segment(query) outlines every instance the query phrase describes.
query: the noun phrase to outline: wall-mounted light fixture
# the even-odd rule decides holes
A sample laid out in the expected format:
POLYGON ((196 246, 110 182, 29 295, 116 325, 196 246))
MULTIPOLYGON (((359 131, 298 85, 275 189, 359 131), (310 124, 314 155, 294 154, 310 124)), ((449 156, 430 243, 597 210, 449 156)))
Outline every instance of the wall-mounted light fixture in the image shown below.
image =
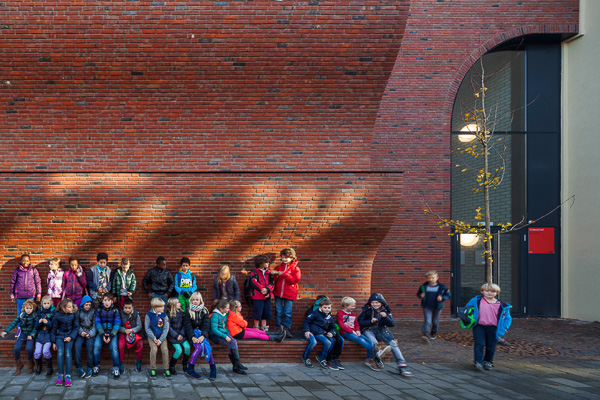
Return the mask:
POLYGON ((465 233, 467 234, 460 234, 460 242, 461 246, 468 247, 469 247, 473 246, 477 244, 479 240, 479 236, 476 234, 471 234, 465 233))
POLYGON ((459 134, 457 139, 461 142, 467 143, 472 141, 476 139, 476 135, 473 133, 477 132, 478 128, 476 124, 469 124, 465 126, 459 131, 464 132, 469 132, 471 133, 463 134, 459 134))

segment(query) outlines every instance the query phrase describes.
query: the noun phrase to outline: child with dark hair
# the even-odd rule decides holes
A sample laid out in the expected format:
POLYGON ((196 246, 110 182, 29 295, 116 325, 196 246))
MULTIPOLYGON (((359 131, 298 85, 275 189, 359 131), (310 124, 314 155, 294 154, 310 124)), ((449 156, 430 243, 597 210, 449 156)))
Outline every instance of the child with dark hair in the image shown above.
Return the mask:
MULTIPOLYGON (((29 299, 33 300, 34 298, 38 303, 41 299, 42 293, 40 276, 36 267, 31 264, 29 254, 23 254, 20 260, 20 264, 15 270, 12 275, 10 285, 10 297, 12 302, 17 304, 17 313, 21 313, 24 302, 29 299)), ((19 335, 19 331, 17 331, 17 338, 19 335)))
POLYGON ((35 321, 37 305, 32 299, 24 300, 22 307, 17 316, 13 321, 0 335, 3 338, 13 329, 20 324, 20 332, 16 340, 13 351, 16 364, 16 369, 13 375, 15 376, 20 375, 23 365, 23 364, 20 358, 20 352, 23 344, 26 344, 26 349, 28 360, 28 366, 27 373, 33 373, 34 367, 33 357, 34 353, 34 341, 36 334, 35 325, 35 321))
POLYGON ((336 339, 337 334, 335 326, 335 321, 331 313, 331 301, 324 297, 319 303, 319 308, 315 311, 309 311, 303 325, 303 329, 304 335, 308 343, 302 356, 303 361, 307 367, 313 367, 309 358, 310 354, 318 342, 322 343, 322 351, 315 357, 323 369, 340 370, 337 360, 342 351, 344 340, 340 337, 336 339))
POLYGON ((94 364, 94 344, 97 331, 95 323, 95 310, 92 306, 92 299, 86 295, 81 300, 81 306, 78 310, 77 313, 79 320, 79 331, 73 347, 74 356, 76 369, 80 378, 88 378, 92 376, 94 364), (84 343, 87 351, 87 369, 84 371, 81 355, 82 350, 84 343))
POLYGON ((216 307, 210 317, 210 340, 216 343, 223 345, 229 349, 229 357, 233 367, 233 372, 243 375, 246 375, 247 368, 241 363, 236 339, 232 337, 227 327, 227 318, 230 308, 228 301, 223 299, 218 302, 216 307))
POLYGON ((94 345, 94 359, 93 376, 97 376, 100 369, 100 359, 103 344, 108 344, 110 349, 111 357, 113 365, 113 379, 120 379, 120 374, 119 357, 117 333, 121 325, 120 312, 114 305, 114 297, 112 293, 103 293, 102 298, 101 307, 96 310, 95 319, 97 334, 94 345))
POLYGON ((69 260, 69 268, 63 275, 63 284, 62 299, 68 298, 72 300, 76 306, 80 305, 83 297, 86 295, 87 289, 87 279, 82 267, 80 266, 76 257, 71 257, 69 260))
POLYGON ((291 248, 281 250, 280 255, 282 263, 270 271, 274 281, 274 288, 273 292, 275 300, 276 316, 276 324, 286 336, 292 338, 291 330, 293 302, 297 300, 298 290, 298 282, 300 281, 301 275, 295 250, 291 248))
POLYGON ((132 299, 126 298, 123 303, 123 308, 120 312, 121 323, 119 329, 118 341, 119 355, 119 370, 120 374, 124 374, 124 362, 125 350, 133 348, 136 355, 136 372, 141 372, 143 349, 143 340, 141 335, 139 334, 142 329, 142 322, 138 311, 134 309, 134 303, 132 299))
POLYGON ((254 329, 258 329, 267 330, 267 321, 272 319, 271 302, 272 292, 274 288, 273 279, 269 270, 269 259, 264 255, 260 255, 255 258, 255 269, 250 272, 250 281, 252 286, 251 297, 253 301, 251 318, 254 320, 254 329))
POLYGON ((381 293, 373 293, 366 304, 362 307, 362 312, 358 318, 359 324, 362 330, 362 334, 370 340, 376 347, 379 341, 384 342, 388 347, 378 352, 375 360, 381 368, 383 364, 380 359, 384 355, 391 350, 396 360, 399 373, 403 376, 408 377, 414 374, 408 370, 406 362, 393 335, 388 328, 396 325, 391 313, 391 310, 381 293))
POLYGON ((174 285, 174 279, 172 274, 167 268, 167 263, 165 257, 159 256, 156 261, 156 266, 148 271, 142 282, 144 289, 150 298, 160 297, 166 305, 169 294, 173 291, 174 285))
POLYGON ((70 299, 65 299, 60 302, 52 321, 51 341, 54 343, 53 348, 57 353, 57 368, 58 372, 56 384, 58 386, 64 385, 68 387, 72 385, 71 378, 72 356, 72 348, 79 331, 79 318, 75 313, 77 308, 70 299))
POLYGON ((103 299, 103 295, 110 292, 112 279, 111 278, 112 271, 108 266, 108 254, 103 252, 97 253, 97 264, 93 267, 90 270, 87 277, 87 281, 89 289, 89 295, 93 300, 93 304, 96 309, 99 309, 103 299))
POLYGON ((120 267, 116 269, 113 273, 112 292, 115 296, 117 300, 118 309, 122 310, 126 299, 132 299, 134 293, 137 287, 137 282, 135 274, 131 267, 129 258, 123 257, 121 261, 120 267))
POLYGON ((52 319, 56 309, 53 304, 53 298, 49 295, 47 295, 42 298, 41 307, 36 316, 36 329, 37 333, 34 355, 36 366, 35 374, 40 376, 42 368, 42 355, 47 361, 48 368, 46 377, 50 377, 53 375, 52 356, 50 350, 52 346, 51 335, 52 323, 52 319))
POLYGON ((195 292, 197 288, 196 282, 196 278, 190 270, 190 259, 184 256, 180 261, 180 269, 176 274, 174 280, 175 289, 178 295, 178 299, 184 312, 187 309, 189 302, 190 295, 195 292))

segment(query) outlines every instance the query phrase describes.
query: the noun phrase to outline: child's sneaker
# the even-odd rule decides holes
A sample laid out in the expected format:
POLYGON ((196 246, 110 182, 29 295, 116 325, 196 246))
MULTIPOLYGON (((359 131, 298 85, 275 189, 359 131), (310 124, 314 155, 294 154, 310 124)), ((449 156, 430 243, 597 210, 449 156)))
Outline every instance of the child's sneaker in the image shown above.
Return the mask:
POLYGON ((376 365, 378 369, 384 369, 385 367, 383 361, 376 355, 374 360, 376 365))
POLYGON ((141 360, 136 360, 136 364, 135 371, 138 373, 140 373, 142 369, 142 364, 141 360))
POLYGON ((113 372, 113 379, 117 380, 120 379, 120 373, 118 369, 114 369, 113 372))
POLYGON ((427 333, 423 333, 421 337, 421 338, 425 343, 430 344, 430 339, 431 339, 429 335, 427 333))
POLYGON ((399 372, 401 376, 406 377, 412 377, 413 375, 413 373, 409 371, 407 367, 405 366, 400 366, 399 368, 399 372))
POLYGON ((345 368, 339 360, 340 359, 334 359, 335 362, 338 369, 341 370, 345 370, 345 368))
POLYGON ((380 370, 377 366, 376 362, 373 360, 368 360, 368 358, 365 362, 366 367, 367 366, 374 371, 380 372, 378 371, 380 370))
POLYGON ((492 370, 493 368, 493 364, 490 362, 484 362, 483 367, 486 370, 492 370))
POLYGON ((81 378, 85 378, 86 374, 86 372, 83 368, 79 367, 81 368, 77 368, 77 372, 79 377, 81 378))
POLYGON ((92 372, 92 376, 94 377, 98 376, 100 368, 98 366, 94 366, 92 372))
POLYGON ((330 360, 326 363, 328 368, 332 370, 339 370, 335 361, 336 360, 330 360))
POLYGON ((157 379, 156 372, 155 370, 150 370, 150 378, 153 380, 157 379))
POLYGON ((329 369, 329 366, 326 360, 322 358, 321 359, 319 355, 317 355, 316 358, 317 361, 323 369, 329 369))
POLYGON ((93 375, 93 371, 92 368, 87 368, 86 373, 85 371, 85 376, 82 378, 89 378, 93 375))
POLYGON ((62 386, 63 384, 63 375, 59 375, 61 374, 57 375, 56 386, 62 386))
POLYGON ((302 358, 303 361, 306 367, 313 368, 313 365, 310 359, 308 358, 306 359, 302 358))
POLYGON ((435 340, 437 337, 437 331, 432 331, 429 337, 431 340, 435 340))
POLYGON ((377 358, 380 359, 389 353, 392 349, 393 348, 389 345, 386 346, 386 347, 382 349, 377 352, 377 358))
POLYGON ((171 380, 172 378, 172 376, 169 370, 167 369, 164 371, 164 375, 167 380, 171 380))
POLYGON ((72 386, 71 377, 70 375, 65 375, 64 380, 64 385, 68 387, 72 386))
POLYGON ((484 371, 483 365, 481 363, 477 362, 474 363, 474 368, 478 371, 484 371))

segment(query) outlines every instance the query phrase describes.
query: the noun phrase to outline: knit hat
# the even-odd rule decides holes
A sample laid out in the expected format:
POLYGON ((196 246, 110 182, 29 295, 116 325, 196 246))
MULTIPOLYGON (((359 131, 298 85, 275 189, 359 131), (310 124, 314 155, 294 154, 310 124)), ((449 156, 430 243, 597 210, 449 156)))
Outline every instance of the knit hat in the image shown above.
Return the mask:
POLYGON ((82 298, 80 305, 81 304, 82 307, 85 303, 89 302, 92 302, 92 300, 90 296, 86 295, 82 298))

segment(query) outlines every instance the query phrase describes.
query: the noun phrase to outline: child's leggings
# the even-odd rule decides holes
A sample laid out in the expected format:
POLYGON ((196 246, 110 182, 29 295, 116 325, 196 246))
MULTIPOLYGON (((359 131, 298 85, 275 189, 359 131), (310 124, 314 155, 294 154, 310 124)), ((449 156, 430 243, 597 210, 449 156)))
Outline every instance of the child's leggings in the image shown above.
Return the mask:
MULTIPOLYGON (((204 343, 194 344, 194 351, 191 356, 190 360, 190 364, 195 365, 197 360, 204 351, 204 343)), ((215 363, 213 358, 212 351, 209 358, 209 365, 214 365, 215 363)))
POLYGON ((244 334, 243 339, 254 339, 269 340, 269 336, 266 332, 259 329, 249 328, 244 329, 244 334))
POLYGON ((42 357, 42 353, 45 359, 51 359, 52 357, 50 350, 52 344, 53 343, 49 342, 43 344, 38 342, 36 342, 35 347, 34 357, 35 359, 39 359, 42 357))
POLYGON ((190 346, 188 342, 184 341, 183 343, 179 344, 173 344, 175 351, 173 355, 173 359, 177 359, 181 356, 182 352, 186 355, 190 355, 190 346))

